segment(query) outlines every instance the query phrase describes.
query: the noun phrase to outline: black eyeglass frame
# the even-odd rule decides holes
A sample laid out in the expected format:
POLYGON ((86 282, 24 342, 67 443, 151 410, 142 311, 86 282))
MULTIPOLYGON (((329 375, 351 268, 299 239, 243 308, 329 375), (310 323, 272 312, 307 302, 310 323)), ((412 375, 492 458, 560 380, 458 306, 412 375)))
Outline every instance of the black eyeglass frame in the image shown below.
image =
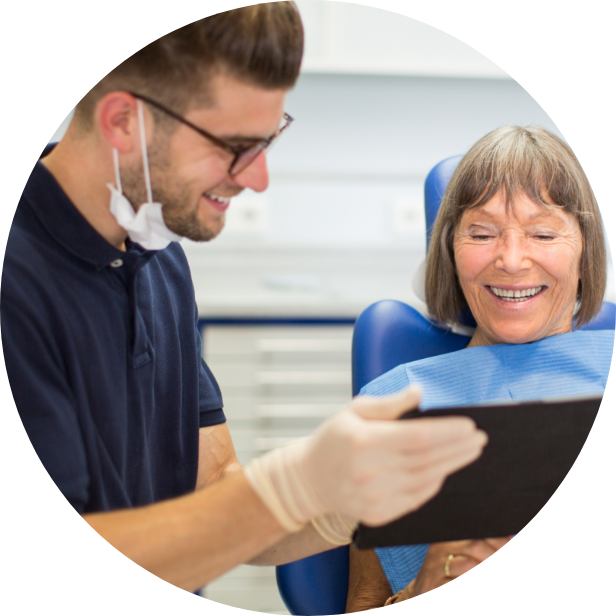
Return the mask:
POLYGON ((154 107, 167 115, 191 128, 214 144, 232 155, 233 159, 229 166, 228 172, 230 176, 237 175, 248 167, 257 157, 261 151, 267 151, 280 136, 290 125, 295 119, 285 112, 283 116, 285 123, 275 132, 269 137, 249 146, 236 146, 228 143, 194 124, 180 115, 154 100, 144 95, 132 92, 127 92, 132 96, 154 107), (237 165, 244 156, 244 165, 237 165), (251 156, 245 157, 249 152, 251 152, 251 156))

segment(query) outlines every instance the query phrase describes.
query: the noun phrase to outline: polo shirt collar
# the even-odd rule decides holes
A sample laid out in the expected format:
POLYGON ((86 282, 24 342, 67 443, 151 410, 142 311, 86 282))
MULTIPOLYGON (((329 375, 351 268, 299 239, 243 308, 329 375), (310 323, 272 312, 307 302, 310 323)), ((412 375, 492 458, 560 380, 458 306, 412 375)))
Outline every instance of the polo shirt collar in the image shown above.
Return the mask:
MULTIPOLYGON (((118 260, 126 261, 128 257, 148 260, 158 251, 148 251, 127 239, 125 252, 114 247, 94 229, 73 204, 48 169, 39 160, 29 179, 22 197, 29 205, 47 232, 67 250, 77 257, 91 264, 98 270, 102 270, 118 260)), ((43 157, 52 149, 48 147, 43 153, 43 157)))

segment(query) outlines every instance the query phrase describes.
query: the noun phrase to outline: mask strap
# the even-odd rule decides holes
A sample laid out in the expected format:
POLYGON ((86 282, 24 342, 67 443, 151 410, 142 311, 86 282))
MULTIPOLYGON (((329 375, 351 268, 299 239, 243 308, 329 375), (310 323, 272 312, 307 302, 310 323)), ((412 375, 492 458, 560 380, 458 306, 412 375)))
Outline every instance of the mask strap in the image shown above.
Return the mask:
POLYGON ((138 107, 138 115, 142 153, 144 168, 144 175, 147 194, 148 199, 148 203, 152 203, 153 200, 152 195, 147 149, 145 133, 145 125, 142 101, 138 99, 137 103, 138 107))
POLYGON ((116 181, 116 186, 121 195, 122 192, 122 188, 120 175, 119 162, 118 152, 116 148, 113 148, 113 158, 114 166, 116 181))

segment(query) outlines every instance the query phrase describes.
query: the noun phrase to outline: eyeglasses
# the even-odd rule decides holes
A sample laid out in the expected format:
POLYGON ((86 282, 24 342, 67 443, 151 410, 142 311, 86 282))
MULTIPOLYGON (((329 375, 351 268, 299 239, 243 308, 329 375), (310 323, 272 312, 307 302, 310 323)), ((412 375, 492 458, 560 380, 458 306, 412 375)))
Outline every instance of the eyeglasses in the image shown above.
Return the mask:
POLYGON ((127 92, 134 97, 143 101, 176 120, 188 126, 213 143, 233 156, 228 171, 230 176, 237 175, 246 169, 258 156, 262 151, 266 151, 271 149, 273 145, 294 120, 286 113, 284 113, 282 124, 271 136, 248 146, 237 146, 230 144, 199 127, 168 108, 146 96, 132 92, 127 92))

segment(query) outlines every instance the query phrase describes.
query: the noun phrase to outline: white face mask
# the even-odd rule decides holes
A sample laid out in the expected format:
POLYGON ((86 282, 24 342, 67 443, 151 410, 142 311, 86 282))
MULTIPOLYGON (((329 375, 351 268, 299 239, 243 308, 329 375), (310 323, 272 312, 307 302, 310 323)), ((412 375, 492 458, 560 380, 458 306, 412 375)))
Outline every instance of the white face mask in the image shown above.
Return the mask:
POLYGON ((131 240, 139 244, 148 250, 158 250, 166 248, 171 241, 180 241, 182 238, 168 229, 164 222, 162 211, 162 203, 153 203, 145 134, 145 126, 142 103, 139 99, 138 104, 138 114, 145 182, 148 201, 140 206, 136 212, 128 200, 122 193, 118 154, 117 150, 113 148, 113 154, 116 182, 116 186, 106 184, 111 192, 110 210, 122 228, 126 230, 131 240))

